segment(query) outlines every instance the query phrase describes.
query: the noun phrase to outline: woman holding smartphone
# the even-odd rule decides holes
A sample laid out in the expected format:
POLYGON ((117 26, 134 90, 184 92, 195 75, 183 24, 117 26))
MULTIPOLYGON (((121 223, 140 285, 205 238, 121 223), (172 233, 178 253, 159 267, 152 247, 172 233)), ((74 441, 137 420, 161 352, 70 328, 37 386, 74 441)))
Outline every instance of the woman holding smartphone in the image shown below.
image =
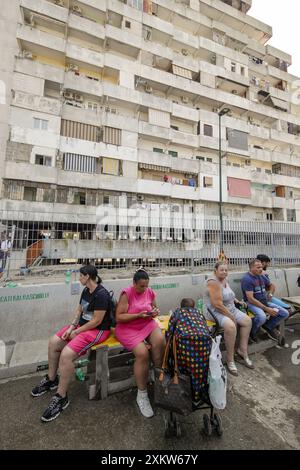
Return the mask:
POLYGON ((165 345, 165 340, 160 328, 154 318, 160 313, 155 300, 156 294, 149 286, 149 275, 145 270, 140 268, 134 275, 133 280, 133 285, 127 288, 122 290, 116 312, 116 319, 117 323, 115 334, 120 343, 128 350, 133 352, 135 356, 134 372, 138 389, 137 398, 137 403, 143 416, 149 418, 154 414, 148 397, 147 386, 149 371, 149 348, 145 342, 150 344, 153 362, 155 367, 161 367, 165 345))

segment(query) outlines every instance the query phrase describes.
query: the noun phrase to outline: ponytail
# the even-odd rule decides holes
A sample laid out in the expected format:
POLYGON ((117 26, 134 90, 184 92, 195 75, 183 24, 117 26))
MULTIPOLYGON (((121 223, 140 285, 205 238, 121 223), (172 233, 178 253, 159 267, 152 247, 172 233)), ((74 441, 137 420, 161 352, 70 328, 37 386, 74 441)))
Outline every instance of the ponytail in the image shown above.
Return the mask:
POLYGON ((99 277, 98 272, 95 266, 91 265, 85 265, 80 268, 79 272, 85 276, 87 276, 88 275, 92 281, 96 281, 99 286, 102 282, 102 279, 99 277))

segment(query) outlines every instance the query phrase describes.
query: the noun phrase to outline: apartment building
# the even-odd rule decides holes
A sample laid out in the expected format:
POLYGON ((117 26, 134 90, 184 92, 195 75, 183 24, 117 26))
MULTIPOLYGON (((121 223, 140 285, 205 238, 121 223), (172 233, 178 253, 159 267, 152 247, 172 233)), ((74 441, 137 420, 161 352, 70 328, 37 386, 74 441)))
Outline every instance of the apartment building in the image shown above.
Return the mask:
MULTIPOLYGON (((219 208, 219 149, 221 143, 224 218, 237 220, 300 222, 300 103, 296 87, 298 78, 288 73, 291 55, 268 45, 273 29, 251 16, 251 0, 123 0, 12 0, 2 5, 3 26, 0 31, 3 59, 0 65, 1 89, 0 148, 1 212, 4 219, 23 221, 28 231, 33 221, 41 223, 56 238, 84 238, 97 239, 95 214, 99 205, 122 211, 122 217, 127 217, 132 206, 139 207, 145 218, 156 213, 159 221, 150 229, 142 230, 143 222, 137 222, 139 232, 153 241, 182 241, 182 223, 170 228, 164 217, 165 212, 191 213, 191 230, 196 231, 198 218, 218 218, 219 208), (227 107, 231 111, 219 121, 219 111, 227 107)), ((102 222, 104 237, 119 240, 136 239, 140 236, 119 219, 102 222)), ((36 239, 35 228, 27 242, 36 239)), ((130 249, 126 244, 120 256, 130 249)))

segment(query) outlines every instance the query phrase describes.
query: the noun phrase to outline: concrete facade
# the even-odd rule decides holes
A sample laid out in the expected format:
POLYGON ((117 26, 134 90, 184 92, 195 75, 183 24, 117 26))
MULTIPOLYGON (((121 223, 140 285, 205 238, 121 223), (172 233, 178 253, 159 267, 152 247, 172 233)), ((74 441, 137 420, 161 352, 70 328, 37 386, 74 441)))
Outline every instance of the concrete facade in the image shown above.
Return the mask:
MULTIPOLYGON (((251 1, 190 0, 186 1, 159 0, 155 2, 104 0, 99 1, 85 0, 15 0, 1 10, 3 25, 1 32, 7 45, 3 50, 1 92, 0 166, 1 188, 0 210, 20 212, 11 219, 45 221, 44 213, 49 211, 48 222, 52 220, 51 214, 65 212, 65 223, 72 223, 72 216, 84 209, 81 223, 90 223, 90 210, 94 208, 94 226, 96 217, 96 207, 106 198, 113 207, 128 211, 133 203, 146 210, 157 207, 161 210, 173 210, 174 205, 187 205, 196 220, 199 213, 212 217, 218 217, 219 185, 219 137, 222 147, 224 216, 229 219, 300 222, 300 105, 297 95, 297 78, 288 73, 291 56, 267 44, 272 35, 272 28, 251 16, 251 1), (226 106, 231 112, 222 118, 220 137, 218 112, 226 106)), ((74 225, 69 231, 77 232, 74 225)))

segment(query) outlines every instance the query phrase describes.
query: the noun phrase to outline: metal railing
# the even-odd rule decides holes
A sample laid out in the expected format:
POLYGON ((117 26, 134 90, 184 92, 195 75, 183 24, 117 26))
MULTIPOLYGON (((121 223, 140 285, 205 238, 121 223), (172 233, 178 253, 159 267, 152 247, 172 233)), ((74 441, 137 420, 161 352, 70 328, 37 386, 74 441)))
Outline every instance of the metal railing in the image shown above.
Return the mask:
MULTIPOLYGON (((37 276, 50 275, 61 275, 69 269, 77 269, 79 264, 91 262, 101 268, 116 269, 130 269, 140 265, 162 271, 179 271, 183 269, 193 272, 212 268, 220 253, 220 224, 218 219, 190 213, 172 213, 165 209, 158 211, 143 210, 139 207, 117 210, 109 206, 104 206, 93 213, 35 213, 12 211, 0 211, 0 231, 2 247, 8 249, 0 251, 0 266, 2 273, 2 279, 31 275, 37 276)), ((231 267, 245 267, 250 259, 262 253, 270 257, 274 266, 293 265, 300 264, 300 224, 289 222, 274 222, 231 220, 224 218, 224 251, 231 267)))

